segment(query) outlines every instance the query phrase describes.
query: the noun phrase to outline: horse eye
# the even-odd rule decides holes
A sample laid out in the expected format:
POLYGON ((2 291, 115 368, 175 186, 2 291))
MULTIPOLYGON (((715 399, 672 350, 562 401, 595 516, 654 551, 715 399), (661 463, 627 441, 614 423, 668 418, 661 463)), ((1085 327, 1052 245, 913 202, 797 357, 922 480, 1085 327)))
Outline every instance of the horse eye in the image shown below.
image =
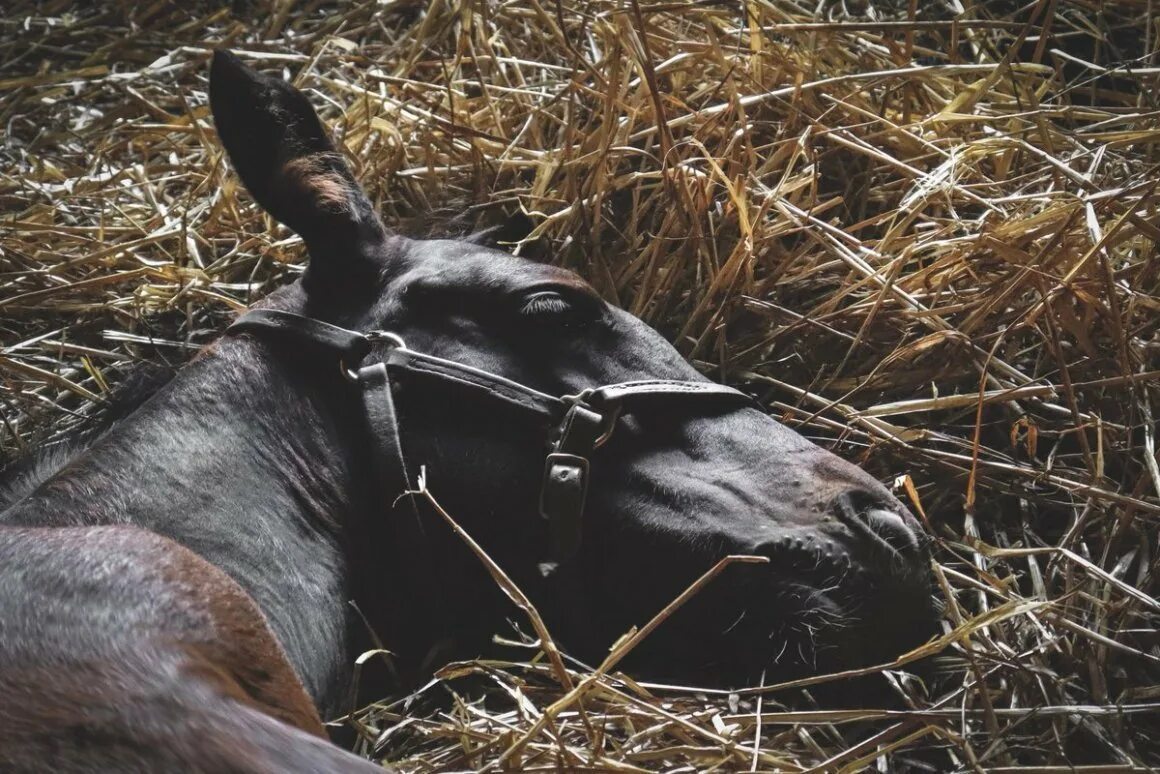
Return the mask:
POLYGON ((553 316, 566 314, 574 310, 572 306, 560 293, 553 291, 539 291, 525 297, 520 313, 525 316, 553 316))

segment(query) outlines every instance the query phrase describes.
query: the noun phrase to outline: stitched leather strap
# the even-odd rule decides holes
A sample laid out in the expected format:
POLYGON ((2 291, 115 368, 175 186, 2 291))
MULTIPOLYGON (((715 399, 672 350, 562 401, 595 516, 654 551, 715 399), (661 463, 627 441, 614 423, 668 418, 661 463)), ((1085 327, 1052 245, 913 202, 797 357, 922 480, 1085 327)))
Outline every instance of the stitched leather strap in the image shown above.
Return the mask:
POLYGON ((564 401, 498 375, 448 360, 406 349, 395 348, 387 356, 388 365, 405 372, 407 376, 431 379, 444 382, 480 396, 499 400, 510 405, 536 414, 553 422, 558 421, 567 408, 564 401))
POLYGON ((309 343, 335 353, 341 362, 353 368, 370 352, 371 343, 366 335, 339 327, 322 321, 283 311, 268 309, 254 309, 244 313, 227 329, 227 333, 254 333, 295 339, 309 343))
POLYGON ((401 442, 398 419, 391 385, 386 365, 382 363, 375 363, 358 369, 358 381, 363 389, 363 402, 368 421, 377 468, 390 476, 401 478, 402 493, 413 488, 401 442))
POLYGON ((589 402, 595 405, 618 403, 622 405, 626 413, 636 406, 665 400, 682 401, 690 398, 702 402, 707 398, 715 399, 725 403, 745 404, 753 405, 753 401, 748 395, 728 386, 710 382, 695 382, 664 380, 647 380, 626 382, 604 386, 594 389, 589 396, 589 402))

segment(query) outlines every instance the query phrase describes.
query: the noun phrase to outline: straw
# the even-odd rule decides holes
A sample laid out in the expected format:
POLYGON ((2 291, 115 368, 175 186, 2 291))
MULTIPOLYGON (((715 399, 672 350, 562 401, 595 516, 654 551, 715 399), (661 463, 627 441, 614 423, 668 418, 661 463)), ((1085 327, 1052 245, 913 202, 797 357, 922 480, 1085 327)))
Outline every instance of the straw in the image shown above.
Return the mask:
POLYGON ((80 425, 140 361, 180 364, 218 333, 231 312, 295 277, 305 260, 300 242, 258 211, 225 163, 206 108, 208 52, 226 44, 256 66, 292 78, 321 110, 389 224, 424 231, 456 212, 455 229, 482 230, 520 214, 533 229, 512 250, 578 270, 607 298, 652 322, 708 375, 754 392, 776 417, 891 483, 932 531, 945 635, 918 653, 935 657, 934 676, 910 677, 911 653, 876 678, 898 695, 897 707, 816 708, 809 683, 724 692, 634 682, 633 676, 589 669, 516 634, 528 658, 451 665, 415 697, 388 697, 359 713, 360 750, 408 771, 571 767, 613 771, 666 770, 1135 772, 1160 763, 1160 637, 1157 632, 1160 470, 1155 457, 1160 311, 1157 15, 1151 0, 995 2, 614 2, 610 0, 330 3, 145 4, 12 0, 0 28, 0 462, 80 425), (562 701, 582 684, 583 702, 562 701))

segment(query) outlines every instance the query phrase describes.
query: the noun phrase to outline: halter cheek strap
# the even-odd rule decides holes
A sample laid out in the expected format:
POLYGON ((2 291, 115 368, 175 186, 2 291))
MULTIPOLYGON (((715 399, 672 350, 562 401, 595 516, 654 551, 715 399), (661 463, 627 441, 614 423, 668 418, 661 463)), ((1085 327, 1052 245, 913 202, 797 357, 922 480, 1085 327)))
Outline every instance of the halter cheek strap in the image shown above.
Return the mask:
MULTIPOLYGON (((540 512, 549 525, 549 556, 540 566, 546 576, 577 554, 581 543, 582 519, 589 481, 589 457, 612 436, 620 416, 665 404, 694 404, 708 409, 729 410, 754 404, 748 396, 732 388, 710 382, 665 380, 630 381, 591 388, 574 395, 552 396, 488 371, 408 349, 398 335, 382 331, 360 333, 286 311, 259 309, 246 312, 226 330, 227 334, 245 333, 298 341, 333 356, 345 376, 360 386, 378 466, 386 480, 400 477, 404 492, 413 488, 399 430, 392 374, 419 381, 429 380, 522 410, 553 429, 549 432, 540 496, 540 512), (377 341, 391 346, 384 360, 359 367, 377 341)), ((410 498, 417 518, 418 514, 414 499, 410 498)))

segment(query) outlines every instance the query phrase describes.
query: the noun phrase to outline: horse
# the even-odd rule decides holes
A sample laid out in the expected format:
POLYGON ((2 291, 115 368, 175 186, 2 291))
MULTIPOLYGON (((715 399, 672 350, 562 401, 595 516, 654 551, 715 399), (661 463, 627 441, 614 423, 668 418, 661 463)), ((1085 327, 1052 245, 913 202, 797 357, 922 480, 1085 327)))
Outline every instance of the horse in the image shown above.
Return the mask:
POLYGON ((318 719, 350 709, 356 655, 377 644, 392 651, 396 674, 423 675, 438 658, 470 657, 483 651, 511 605, 459 533, 467 533, 537 606, 554 638, 579 659, 599 659, 619 636, 643 623, 724 556, 744 553, 767 561, 728 567, 638 646, 625 666, 647 674, 730 685, 881 662, 916 644, 936 630, 927 538, 903 505, 874 477, 774 420, 743 393, 708 381, 647 323, 607 302, 575 273, 460 239, 411 239, 386 227, 304 94, 279 78, 256 72, 228 51, 217 51, 210 67, 210 107, 220 140, 244 186, 263 209, 302 238, 310 260, 300 278, 266 297, 126 415, 80 442, 39 479, 16 486, 0 524, 0 765, 52 759, 63 767, 177 765, 199 769, 356 768, 364 763, 324 744, 318 719))

